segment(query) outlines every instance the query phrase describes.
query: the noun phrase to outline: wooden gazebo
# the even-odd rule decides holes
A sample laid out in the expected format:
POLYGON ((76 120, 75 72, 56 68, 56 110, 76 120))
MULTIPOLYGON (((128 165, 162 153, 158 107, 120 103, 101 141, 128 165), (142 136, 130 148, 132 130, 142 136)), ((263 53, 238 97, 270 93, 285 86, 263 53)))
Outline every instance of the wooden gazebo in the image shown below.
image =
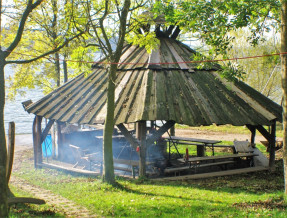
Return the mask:
MULTIPOLYGON (((115 124, 133 147, 141 146, 145 152, 144 146, 151 144, 176 123, 192 126, 205 126, 214 124, 219 125, 230 124, 236 126, 246 125, 251 132, 251 142, 254 143, 256 129, 268 140, 270 147, 270 165, 274 165, 275 153, 276 121, 282 121, 282 107, 241 81, 228 81, 219 75, 220 65, 215 65, 210 69, 198 69, 196 64, 191 62, 195 51, 184 44, 176 40, 179 31, 175 28, 175 30, 159 31, 157 33, 160 44, 158 48, 149 54, 144 47, 129 45, 124 47, 117 72, 115 96, 115 124), (146 137, 145 121, 165 120, 167 122, 151 136, 146 137), (140 134, 138 138, 131 135, 124 126, 125 123, 137 123, 140 134), (270 132, 265 129, 264 125, 272 127, 270 132)), ((105 63, 98 63, 93 66, 94 72, 86 76, 82 74, 71 80, 38 101, 27 106, 26 111, 35 114, 33 133, 35 157, 35 167, 42 162, 41 145, 54 121, 61 123, 95 124, 104 123, 106 109, 107 71, 105 63), (49 120, 45 129, 41 132, 41 120, 43 116, 49 120)), ((144 155, 140 154, 141 162, 145 162, 144 155)))

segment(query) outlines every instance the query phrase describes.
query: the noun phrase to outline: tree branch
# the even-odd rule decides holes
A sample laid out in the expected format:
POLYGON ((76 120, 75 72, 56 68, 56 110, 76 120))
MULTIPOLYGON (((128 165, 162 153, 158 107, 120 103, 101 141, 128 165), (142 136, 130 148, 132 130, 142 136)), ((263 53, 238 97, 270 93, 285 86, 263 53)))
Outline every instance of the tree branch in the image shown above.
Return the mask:
POLYGON ((8 57, 12 51, 16 48, 20 41, 22 37, 25 25, 25 24, 30 13, 38 6, 44 1, 42 0, 37 0, 33 5, 32 0, 28 0, 27 6, 24 12, 20 21, 19 27, 16 35, 13 42, 10 45, 5 52, 5 57, 8 57))
POLYGON ((100 28, 101 30, 106 43, 106 45, 108 49, 109 56, 111 56, 113 52, 112 49, 112 48, 107 35, 105 30, 104 25, 103 23, 109 12, 109 6, 110 2, 109 0, 105 0, 105 10, 104 15, 100 18, 99 22, 100 24, 100 28))
POLYGON ((65 40, 65 42, 60 46, 59 46, 56 48, 43 54, 36 57, 32 59, 26 60, 20 60, 10 61, 6 61, 6 64, 26 64, 37 60, 46 56, 54 53, 57 52, 64 47, 71 41, 83 34, 85 32, 81 32, 79 33, 73 37, 67 40, 65 40))

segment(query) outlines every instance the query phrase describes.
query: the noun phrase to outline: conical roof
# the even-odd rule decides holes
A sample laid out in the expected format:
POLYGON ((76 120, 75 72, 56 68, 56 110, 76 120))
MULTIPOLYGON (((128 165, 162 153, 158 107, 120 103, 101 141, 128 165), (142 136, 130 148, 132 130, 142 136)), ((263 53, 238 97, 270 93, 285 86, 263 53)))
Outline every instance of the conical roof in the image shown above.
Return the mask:
MULTIPOLYGON (((269 125, 275 120, 281 121, 282 109, 283 108, 241 81, 229 82, 219 76, 217 72, 218 66, 210 70, 198 70, 195 63, 187 63, 195 51, 178 41, 168 38, 160 38, 160 46, 150 54, 142 47, 128 45, 123 51, 120 62, 119 70, 117 71, 115 97, 115 124, 136 122, 142 120, 172 120, 177 123, 195 126, 217 124, 229 124, 240 126, 248 124, 253 125, 269 125)), ((103 123, 105 118, 106 110, 107 72, 104 64, 96 64, 94 72, 86 76, 82 74, 73 79, 35 103, 28 106, 27 111, 46 118, 70 123, 91 124, 103 123)))

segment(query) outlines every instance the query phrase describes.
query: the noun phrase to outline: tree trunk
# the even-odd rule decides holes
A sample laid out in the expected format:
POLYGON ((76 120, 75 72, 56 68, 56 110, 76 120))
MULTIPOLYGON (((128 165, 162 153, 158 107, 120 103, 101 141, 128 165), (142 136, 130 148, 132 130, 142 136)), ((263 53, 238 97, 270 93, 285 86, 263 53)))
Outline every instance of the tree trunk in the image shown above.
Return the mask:
POLYGON ((146 176, 146 121, 138 121, 137 124, 137 138, 140 142, 139 159, 140 157, 139 164, 139 177, 141 178, 145 178, 146 176))
POLYGON ((107 111, 105 121, 104 133, 103 148, 103 160, 104 164, 103 177, 103 181, 108 182, 106 183, 114 184, 115 182, 114 170, 113 161, 112 138, 113 131, 114 125, 114 99, 115 85, 114 80, 115 82, 117 66, 112 64, 108 72, 109 76, 108 86, 107 93, 107 111))
POLYGON ((57 87, 60 87, 61 82, 60 81, 61 77, 60 79, 60 66, 59 53, 57 53, 59 52, 55 53, 55 63, 56 73, 56 77, 57 87))
MULTIPOLYGON (((287 147, 286 143, 287 143, 287 114, 287 54, 283 54, 285 55, 281 55, 282 81, 283 101, 283 153, 284 171, 285 189, 285 194, 287 194, 287 147)), ((281 53, 283 53, 287 52, 287 27, 286 29, 287 21, 287 2, 286 0, 282 0, 281 22, 281 53)))
POLYGON ((4 54, 0 49, 0 217, 8 217, 8 207, 7 200, 8 190, 8 186, 6 176, 7 151, 6 143, 6 139, 4 123, 4 117, 5 95, 5 79, 4 75, 5 59, 4 54))
POLYGON ((64 82, 65 84, 68 80, 68 74, 67 67, 67 63, 66 59, 63 60, 63 64, 64 78, 64 82))

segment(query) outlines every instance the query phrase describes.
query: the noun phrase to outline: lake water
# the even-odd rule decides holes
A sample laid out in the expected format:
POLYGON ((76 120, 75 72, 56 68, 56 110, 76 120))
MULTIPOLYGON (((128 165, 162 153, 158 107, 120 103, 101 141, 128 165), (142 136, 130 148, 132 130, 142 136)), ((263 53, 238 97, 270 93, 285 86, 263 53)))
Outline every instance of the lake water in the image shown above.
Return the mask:
MULTIPOLYGON (((7 99, 6 100, 4 112, 4 116, 5 128, 7 134, 8 132, 8 128, 9 122, 14 121, 15 123, 16 130, 16 134, 23 134, 32 133, 32 125, 35 115, 31 114, 28 114, 24 109, 21 103, 24 101, 31 99, 34 103, 35 102, 44 96, 41 90, 27 90, 27 94, 23 97, 24 96, 17 95, 15 100, 11 101, 7 99)), ((13 72, 10 66, 6 66, 5 69, 5 77, 8 77, 9 75, 13 75, 13 72)))

